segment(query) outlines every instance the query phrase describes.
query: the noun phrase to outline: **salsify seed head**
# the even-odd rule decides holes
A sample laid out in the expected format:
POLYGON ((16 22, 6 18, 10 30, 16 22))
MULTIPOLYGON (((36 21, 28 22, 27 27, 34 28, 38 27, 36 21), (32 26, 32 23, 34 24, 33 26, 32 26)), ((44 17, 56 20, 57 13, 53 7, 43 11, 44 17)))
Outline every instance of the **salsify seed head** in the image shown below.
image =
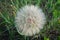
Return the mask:
POLYGON ((43 27, 46 21, 46 19, 45 15, 42 10, 43 9, 36 7, 38 6, 31 5, 27 5, 23 7, 18 10, 16 14, 15 21, 15 26, 19 34, 27 36, 32 36, 39 33, 40 31, 43 27))

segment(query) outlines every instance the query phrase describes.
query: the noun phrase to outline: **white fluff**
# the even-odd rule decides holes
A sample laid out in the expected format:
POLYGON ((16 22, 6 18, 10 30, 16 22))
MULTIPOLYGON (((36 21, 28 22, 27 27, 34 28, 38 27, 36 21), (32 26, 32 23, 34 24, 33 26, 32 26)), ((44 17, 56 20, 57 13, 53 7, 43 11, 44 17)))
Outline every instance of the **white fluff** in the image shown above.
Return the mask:
POLYGON ((32 36, 39 33, 40 31, 43 27, 46 21, 46 18, 44 14, 41 9, 36 6, 32 5, 27 5, 25 6, 21 8, 20 7, 20 11, 19 9, 16 14, 17 14, 15 18, 15 22, 16 24, 15 25, 17 30, 19 34, 27 36, 32 36))

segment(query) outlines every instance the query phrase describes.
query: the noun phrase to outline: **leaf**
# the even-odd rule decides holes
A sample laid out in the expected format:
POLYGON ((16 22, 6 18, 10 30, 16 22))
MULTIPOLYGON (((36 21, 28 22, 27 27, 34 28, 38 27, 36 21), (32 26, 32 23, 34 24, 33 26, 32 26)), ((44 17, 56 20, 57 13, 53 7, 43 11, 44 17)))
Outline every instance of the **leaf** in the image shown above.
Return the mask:
POLYGON ((44 40, 49 40, 49 38, 45 37, 44 36, 44 40))

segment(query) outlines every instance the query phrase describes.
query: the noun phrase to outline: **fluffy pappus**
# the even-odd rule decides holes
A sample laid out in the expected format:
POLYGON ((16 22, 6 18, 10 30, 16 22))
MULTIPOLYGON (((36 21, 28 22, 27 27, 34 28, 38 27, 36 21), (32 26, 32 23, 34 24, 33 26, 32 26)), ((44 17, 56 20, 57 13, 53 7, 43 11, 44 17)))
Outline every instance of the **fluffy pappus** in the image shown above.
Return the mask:
POLYGON ((44 13, 43 13, 42 9, 36 6, 32 5, 27 5, 23 7, 18 10, 16 14, 15 21, 15 26, 19 34, 27 36, 32 36, 39 33, 40 31, 44 26, 46 22, 46 18, 44 13))

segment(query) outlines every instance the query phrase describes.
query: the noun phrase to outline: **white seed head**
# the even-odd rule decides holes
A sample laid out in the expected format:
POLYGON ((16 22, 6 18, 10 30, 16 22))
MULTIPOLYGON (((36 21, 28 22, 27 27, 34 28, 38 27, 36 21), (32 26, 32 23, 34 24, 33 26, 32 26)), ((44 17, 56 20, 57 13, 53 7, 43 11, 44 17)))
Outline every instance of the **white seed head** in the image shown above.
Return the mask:
POLYGON ((46 21, 46 18, 44 14, 41 9, 36 6, 32 5, 27 5, 23 7, 18 10, 16 14, 17 14, 15 18, 15 25, 17 30, 19 34, 27 36, 32 36, 39 33, 40 31, 43 27, 46 21))

